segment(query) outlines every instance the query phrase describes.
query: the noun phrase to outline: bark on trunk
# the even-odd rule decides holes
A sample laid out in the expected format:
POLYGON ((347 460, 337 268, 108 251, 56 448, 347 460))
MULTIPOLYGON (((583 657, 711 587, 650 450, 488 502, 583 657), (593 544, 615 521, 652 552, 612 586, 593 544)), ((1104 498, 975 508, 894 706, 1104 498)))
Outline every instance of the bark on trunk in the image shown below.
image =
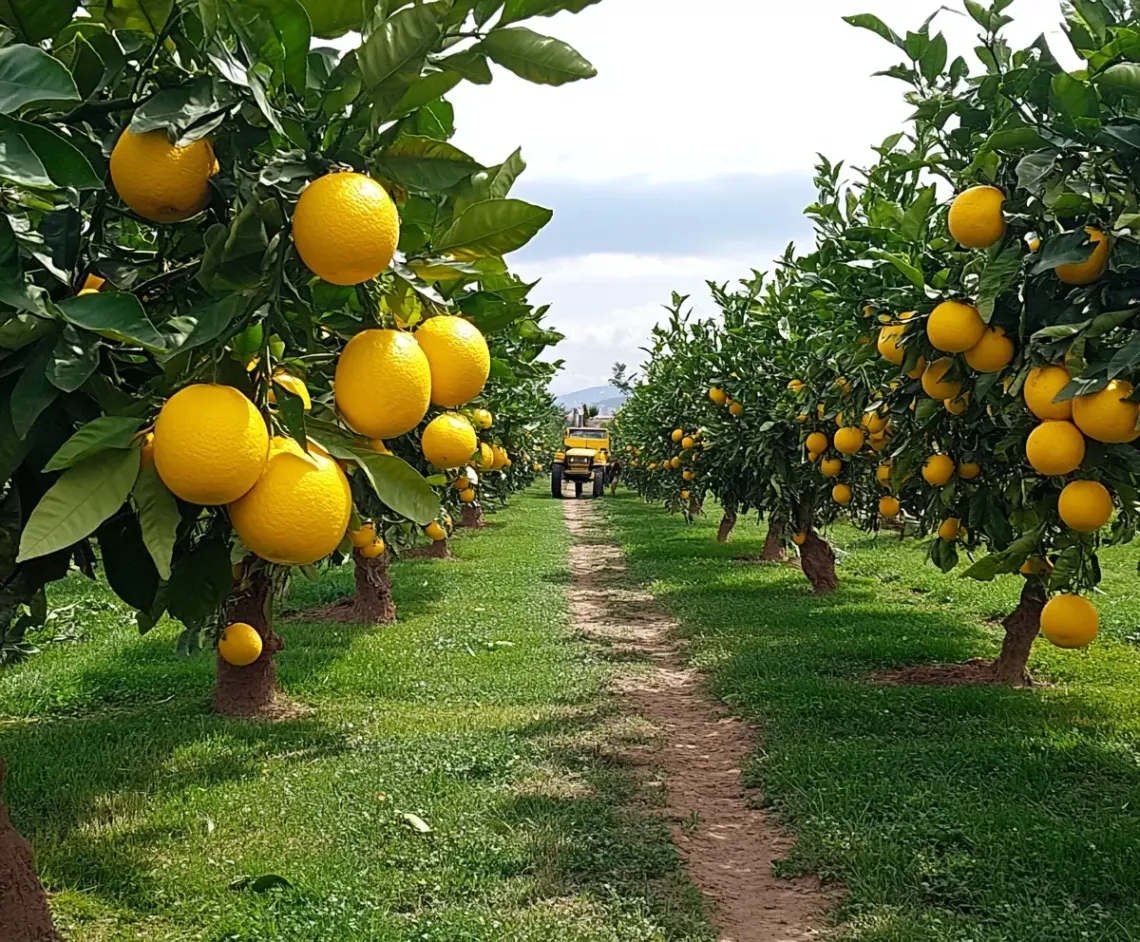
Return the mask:
POLYGON ((731 533, 735 526, 737 521, 737 515, 735 509, 726 509, 719 527, 717 535, 717 539, 718 543, 727 543, 731 533))
POLYGON ((784 526, 783 521, 777 518, 770 518, 762 556, 762 560, 767 562, 782 561, 786 558, 786 554, 783 543, 784 526))
POLYGON ((1033 683, 1026 669, 1032 646, 1039 632, 1041 612, 1047 600, 1043 582, 1038 578, 1032 577, 1025 580, 1018 606, 1003 622, 1005 633, 1001 653, 994 665, 995 680, 1003 683, 1026 684, 1033 683))
POLYGON ((688 511, 691 516, 695 516, 703 512, 703 504, 696 498, 694 497, 690 499, 688 511))
POLYGON ((386 552, 375 558, 369 559, 362 556, 357 550, 354 554, 354 570, 356 591, 353 603, 353 616, 355 620, 376 624, 387 624, 396 621, 397 614, 395 605, 392 597, 390 573, 391 555, 386 552))
POLYGON ((461 518, 458 527, 478 529, 485 526, 482 513, 481 508, 475 505, 469 504, 465 504, 462 508, 461 518))
POLYGON ((7 942, 59 942, 60 938, 54 927, 45 891, 36 877, 30 845, 12 828, 2 796, 5 766, 0 758, 0 938, 7 942))
POLYGON ((438 541, 433 541, 428 544, 414 547, 403 554, 405 558, 455 559, 455 557, 450 551, 447 540, 442 540, 438 541))
POLYGON ((804 543, 800 548, 802 570, 810 582, 816 594, 829 594, 835 591, 837 584, 837 577, 835 567, 835 556, 829 544, 817 535, 814 531, 809 529, 804 543))
POLYGON ((270 616, 272 582, 267 572, 261 568, 252 570, 240 585, 236 585, 227 602, 224 616, 226 623, 244 622, 255 628, 262 637, 263 649, 259 659, 246 667, 235 667, 217 655, 217 676, 214 694, 214 709, 220 714, 234 716, 262 716, 272 714, 276 703, 276 666, 273 658, 276 652, 286 647, 284 640, 272 631, 270 616))

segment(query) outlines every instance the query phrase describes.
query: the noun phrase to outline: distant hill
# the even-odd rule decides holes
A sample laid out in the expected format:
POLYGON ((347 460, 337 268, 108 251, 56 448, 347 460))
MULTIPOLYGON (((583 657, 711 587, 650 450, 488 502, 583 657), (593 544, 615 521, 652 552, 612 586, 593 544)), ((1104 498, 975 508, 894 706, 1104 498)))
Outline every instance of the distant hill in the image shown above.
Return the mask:
POLYGON ((558 404, 567 410, 584 404, 602 409, 604 413, 610 413, 617 410, 624 402, 626 398, 625 394, 615 387, 607 385, 592 387, 561 395, 557 397, 558 404))

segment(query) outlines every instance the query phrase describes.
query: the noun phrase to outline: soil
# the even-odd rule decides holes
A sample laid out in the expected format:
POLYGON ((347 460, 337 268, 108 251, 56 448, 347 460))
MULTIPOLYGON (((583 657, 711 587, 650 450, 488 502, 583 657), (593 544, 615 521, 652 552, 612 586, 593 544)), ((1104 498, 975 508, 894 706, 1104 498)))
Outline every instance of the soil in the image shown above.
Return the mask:
POLYGON ((760 809, 761 795, 745 788, 740 767, 758 747, 756 733, 722 706, 706 698, 700 674, 683 667, 675 637, 677 624, 660 610, 654 597, 630 582, 620 548, 603 542, 605 531, 594 504, 570 502, 563 507, 568 527, 577 538, 590 540, 572 546, 571 561, 575 582, 569 594, 576 627, 595 643, 638 657, 645 665, 626 668, 615 681, 615 693, 626 710, 644 719, 658 732, 651 743, 628 756, 665 802, 661 810, 692 880, 706 899, 721 942, 803 942, 821 939, 824 913, 834 901, 813 878, 785 880, 773 876, 773 865, 788 855, 793 841, 760 809))
POLYGON ((60 938, 54 927, 45 892, 35 874, 32 851, 29 845, 11 825, 2 796, 5 766, 0 758, 0 938, 7 942, 59 942, 60 938))
POLYGON ((284 639, 273 632, 270 620, 272 582, 265 570, 255 569, 240 585, 236 585, 226 604, 225 623, 244 622, 255 628, 262 637, 263 649, 258 659, 246 667, 234 667, 217 654, 217 677, 213 700, 215 712, 223 715, 249 717, 282 718, 283 714, 292 714, 293 710, 285 701, 278 703, 274 654, 285 647, 284 639))
POLYGON ((886 685, 946 686, 992 685, 1004 682, 998 679, 995 669, 995 662, 984 658, 976 658, 960 664, 936 664, 916 665, 896 670, 878 673, 870 677, 873 682, 886 685))

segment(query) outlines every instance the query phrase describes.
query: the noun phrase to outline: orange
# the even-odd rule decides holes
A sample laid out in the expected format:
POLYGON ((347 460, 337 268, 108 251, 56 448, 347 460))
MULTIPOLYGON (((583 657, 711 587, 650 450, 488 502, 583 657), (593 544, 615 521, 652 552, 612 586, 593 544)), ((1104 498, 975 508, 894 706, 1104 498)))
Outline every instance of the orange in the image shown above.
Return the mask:
POLYGON ((1128 443, 1136 440, 1140 435, 1137 425, 1140 414, 1140 403, 1127 400, 1134 393, 1132 384, 1124 380, 1113 380, 1102 391, 1089 395, 1076 397, 1072 402, 1073 420, 1083 433, 1098 441, 1108 443, 1128 443))
POLYGON ((1084 648, 1096 638, 1099 628, 1099 613, 1093 604, 1081 596, 1070 594, 1060 594, 1049 600, 1043 608, 1040 618, 1041 632, 1055 645, 1062 648, 1084 648))
POLYGON ((934 399, 944 400, 957 398, 961 392, 961 384, 957 382, 944 380, 945 375, 953 365, 953 360, 949 358, 942 358, 927 366, 922 375, 922 386, 927 395, 934 399))
POLYGON ((929 316, 926 328, 929 341, 937 350, 950 353, 962 353, 974 346, 982 339, 986 326, 977 309, 972 305, 954 301, 946 301, 938 305, 929 316))
POLYGON ((1072 400, 1057 402, 1053 401, 1063 388, 1068 385, 1071 379, 1069 372, 1064 366, 1057 364, 1048 366, 1032 368, 1023 387, 1023 397, 1029 410, 1039 419, 1067 420, 1072 418, 1072 400))
POLYGON ((1096 246, 1090 258, 1086 262, 1057 266, 1055 272, 1061 281, 1071 285, 1088 285, 1098 280, 1107 266, 1110 252, 1110 242, 1108 236, 1097 228, 1085 227, 1089 238, 1096 246))
POLYGON ((948 225, 951 236, 963 247, 983 249, 990 247, 1002 239, 1006 231, 1006 224, 1002 207, 1005 197, 1001 190, 991 186, 975 186, 960 193, 952 203, 948 216, 948 225))
POLYGON ((1113 513, 1113 500, 1109 491, 1099 482, 1087 480, 1080 480, 1069 483, 1061 492, 1058 503, 1059 515, 1066 525, 1075 531, 1089 533, 1098 531, 1108 523, 1113 513))
POLYGON ((1059 420, 1048 420, 1041 423, 1029 434, 1026 445, 1026 453, 1030 464, 1038 473, 1047 476, 1061 476, 1075 471, 1084 460, 1086 449, 1085 439, 1078 428, 1070 422, 1059 420))
POLYGON ((924 463, 921 474, 928 484, 938 487, 944 486, 949 482, 955 471, 955 464, 949 456, 941 454, 935 454, 929 456, 924 463))
POLYGON ((1015 351, 1014 343, 1007 337, 1004 329, 999 327, 987 328, 977 343, 965 352, 965 358, 968 365, 977 372, 984 373, 1000 372, 1012 361, 1015 351))

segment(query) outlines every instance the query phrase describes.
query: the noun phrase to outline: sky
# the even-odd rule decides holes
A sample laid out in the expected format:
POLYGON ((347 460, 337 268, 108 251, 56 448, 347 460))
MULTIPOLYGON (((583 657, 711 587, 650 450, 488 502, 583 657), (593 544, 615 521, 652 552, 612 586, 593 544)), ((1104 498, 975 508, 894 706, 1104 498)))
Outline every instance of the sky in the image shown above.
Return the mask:
MULTIPOLYGON (((549 324, 567 336, 553 354, 567 362, 552 388, 560 394, 607 382, 615 360, 634 366, 672 291, 691 296, 698 314, 713 314, 705 281, 725 282, 748 276, 751 269, 767 270, 789 242, 808 246, 812 232, 801 211, 813 199, 812 172, 818 152, 859 165, 871 162, 870 147, 905 126, 904 83, 871 74, 902 61, 903 55, 878 36, 843 23, 843 14, 876 13, 899 34, 917 27, 944 4, 932 29, 945 31, 952 54, 971 57, 979 31, 958 0, 637 0, 604 0, 580 13, 530 20, 524 25, 570 43, 598 68, 597 78, 555 88, 531 85, 498 68, 491 86, 461 85, 449 95, 458 118, 455 144, 485 164, 498 163, 520 145, 528 168, 511 195, 550 207, 555 217, 529 246, 508 258, 512 267, 529 280, 542 279, 531 298, 552 305, 549 324)), ((1044 32, 1059 60, 1076 67, 1062 30, 1059 0, 1015 0, 1006 12, 1016 19, 1006 35, 1019 49, 1044 32)))

